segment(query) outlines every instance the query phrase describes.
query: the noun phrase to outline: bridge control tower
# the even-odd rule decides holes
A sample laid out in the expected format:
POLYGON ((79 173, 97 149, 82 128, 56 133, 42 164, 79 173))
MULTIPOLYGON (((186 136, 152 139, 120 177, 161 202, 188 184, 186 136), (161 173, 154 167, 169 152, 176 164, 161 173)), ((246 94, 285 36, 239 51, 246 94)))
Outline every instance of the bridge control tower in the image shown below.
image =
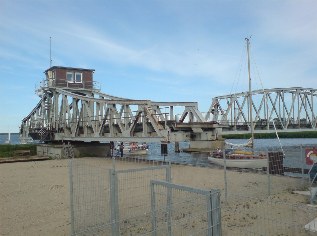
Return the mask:
POLYGON ((77 90, 79 89, 92 90, 93 88, 93 75, 95 70, 94 69, 90 69, 76 68, 71 67, 53 66, 45 71, 46 78, 48 87, 66 88, 71 89, 77 90))

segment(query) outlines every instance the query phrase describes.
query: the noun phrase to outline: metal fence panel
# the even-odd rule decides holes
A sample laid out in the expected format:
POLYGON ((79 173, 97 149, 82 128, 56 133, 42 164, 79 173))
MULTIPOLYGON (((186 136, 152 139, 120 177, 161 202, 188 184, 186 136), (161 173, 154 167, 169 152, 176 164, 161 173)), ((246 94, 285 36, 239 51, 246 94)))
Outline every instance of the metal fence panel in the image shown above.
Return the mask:
POLYGON ((163 165, 161 166, 152 166, 134 169, 122 170, 116 171, 118 187, 118 203, 119 225, 119 235, 137 235, 148 234, 151 230, 151 208, 150 193, 151 195, 150 186, 150 181, 154 179, 157 180, 171 181, 171 175, 170 166, 163 165))
POLYGON ((111 229, 110 206, 110 185, 109 170, 103 159, 96 159, 92 160, 82 159, 70 159, 69 171, 70 175, 71 209, 71 213, 72 235, 111 235, 111 229))
POLYGON ((202 235, 215 236, 221 235, 221 225, 220 202, 220 190, 211 190, 211 191, 196 189, 189 187, 161 181, 151 181, 152 223, 152 235, 155 236, 167 236, 202 235))
MULTIPOLYGON (((223 185, 225 192, 221 196, 221 216, 219 206, 219 199, 213 197, 209 198, 205 190, 194 190, 190 188, 171 184, 171 171, 170 166, 164 165, 153 166, 145 161, 131 162, 124 161, 116 166, 111 160, 99 158, 83 158, 70 160, 70 166, 69 170, 70 178, 72 228, 72 235, 125 235, 129 236, 136 235, 152 236, 157 235, 239 235, 280 235, 315 235, 317 230, 316 224, 317 208, 305 205, 303 200, 296 202, 297 197, 291 199, 287 197, 294 190, 307 190, 308 182, 307 167, 305 161, 305 148, 301 147, 293 150, 285 150, 285 158, 274 157, 270 170, 261 170, 225 169, 223 185), (167 181, 165 184, 150 184, 151 180, 167 181), (243 193, 238 194, 237 189, 244 189, 243 193), (303 202, 300 206, 299 202, 303 202)), ((210 182, 212 188, 213 182, 211 177, 210 182)), ((306 203, 310 203, 308 196, 306 203)), ((221 185, 216 187, 222 189, 221 185)))
POLYGON ((165 165, 159 166, 148 166, 141 168, 116 170, 113 162, 109 159, 95 158, 80 158, 78 159, 70 159, 69 168, 70 183, 71 215, 71 219, 72 235, 134 235, 139 235, 151 232, 150 215, 151 215, 150 194, 150 180, 155 179, 169 181, 171 180, 171 175, 170 166, 165 165))

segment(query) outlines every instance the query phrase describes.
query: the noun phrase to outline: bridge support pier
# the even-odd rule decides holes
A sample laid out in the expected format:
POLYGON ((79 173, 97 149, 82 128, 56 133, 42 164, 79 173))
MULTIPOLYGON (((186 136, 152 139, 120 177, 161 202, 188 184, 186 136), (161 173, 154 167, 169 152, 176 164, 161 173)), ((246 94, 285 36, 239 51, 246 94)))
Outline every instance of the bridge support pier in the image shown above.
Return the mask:
MULTIPOLYGON (((77 157, 105 157, 105 156, 109 157, 111 156, 110 149, 110 144, 108 143, 93 143, 78 142, 74 143, 71 143, 72 146, 74 151, 74 156, 77 157)), ((41 145, 37 145, 37 155, 40 156, 44 156, 49 157, 53 159, 57 159, 66 158, 63 149, 63 145, 59 144, 39 144, 41 145)))

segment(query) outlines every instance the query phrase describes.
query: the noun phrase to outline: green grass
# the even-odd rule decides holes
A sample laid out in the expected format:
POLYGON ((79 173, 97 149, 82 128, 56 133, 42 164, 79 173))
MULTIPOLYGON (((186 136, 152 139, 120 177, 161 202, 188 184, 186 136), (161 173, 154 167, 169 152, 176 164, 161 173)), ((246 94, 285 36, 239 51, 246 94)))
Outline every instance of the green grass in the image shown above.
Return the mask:
POLYGON ((36 145, 34 144, 18 144, 14 145, 8 144, 3 144, 1 145, 0 146, 0 158, 8 157, 12 157, 14 156, 14 152, 18 150, 30 150, 31 154, 32 155, 36 155, 36 145))
MULTIPOLYGON (((279 139, 280 138, 317 138, 317 132, 315 131, 304 131, 302 132, 278 132, 279 139)), ((223 138, 230 139, 249 139, 251 136, 251 134, 231 134, 229 135, 222 135, 223 138)), ((276 138, 276 134, 274 133, 263 133, 259 134, 254 134, 255 138, 260 139, 269 139, 276 138)))

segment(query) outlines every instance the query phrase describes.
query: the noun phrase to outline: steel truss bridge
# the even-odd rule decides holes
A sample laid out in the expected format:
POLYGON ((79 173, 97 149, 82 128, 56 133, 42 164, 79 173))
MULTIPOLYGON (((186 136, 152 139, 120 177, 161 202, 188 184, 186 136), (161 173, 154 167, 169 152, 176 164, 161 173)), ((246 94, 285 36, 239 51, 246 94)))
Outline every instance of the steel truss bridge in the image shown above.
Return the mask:
MULTIPOLYGON (((258 90, 252 91, 252 113, 254 129, 256 133, 265 132, 265 133, 279 131, 287 132, 306 131, 316 130, 316 107, 317 89, 296 87, 289 88, 279 88, 258 90)), ((242 133, 249 132, 250 128, 250 114, 249 110, 250 104, 250 96, 249 92, 243 92, 228 95, 215 97, 212 99, 212 103, 207 113, 206 118, 216 121, 224 126, 222 133, 242 133)))
MULTIPOLYGON (((40 95, 41 99, 28 116, 23 119, 21 127, 21 136, 26 137, 30 136, 41 141, 83 141, 87 142, 132 141, 146 142, 157 141, 165 142, 192 141, 206 141, 217 140, 222 134, 231 133, 245 133, 250 132, 249 106, 250 96, 248 92, 237 93, 223 96, 214 97, 208 112, 204 114, 198 110, 198 104, 194 102, 156 102, 148 100, 134 100, 112 96, 96 90, 71 89, 43 86, 40 95)), ((316 118, 315 109, 317 89, 295 87, 291 88, 281 88, 257 90, 252 91, 252 112, 254 129, 256 133, 263 132, 275 132, 275 130, 286 132, 307 131, 316 130, 316 118)))
POLYGON ((217 139, 221 132, 220 126, 216 123, 211 121, 207 122, 199 110, 197 102, 155 102, 148 100, 135 100, 116 97, 103 93, 98 90, 71 89, 48 86, 43 86, 40 90, 40 101, 31 112, 28 116, 23 119, 20 132, 22 137, 28 137, 29 135, 34 139, 44 141, 74 141, 97 142, 122 141, 153 142, 157 141, 164 142, 174 142, 188 140, 208 141, 217 139))

